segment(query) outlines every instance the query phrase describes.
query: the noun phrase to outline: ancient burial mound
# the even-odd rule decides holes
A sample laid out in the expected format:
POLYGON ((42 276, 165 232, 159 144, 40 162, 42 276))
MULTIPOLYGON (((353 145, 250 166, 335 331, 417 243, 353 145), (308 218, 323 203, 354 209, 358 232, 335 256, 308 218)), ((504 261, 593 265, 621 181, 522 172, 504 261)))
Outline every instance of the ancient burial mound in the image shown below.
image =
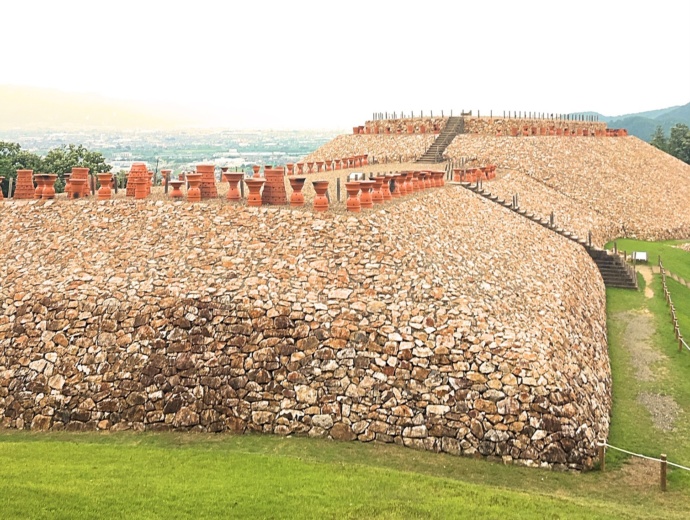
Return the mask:
POLYGON ((392 135, 376 135, 354 134, 352 135, 342 135, 337 137, 306 157, 303 162, 321 161, 361 154, 367 154, 370 161, 380 163, 413 161, 422 156, 435 140, 436 136, 432 134, 392 135))
POLYGON ((505 137, 466 134, 457 136, 446 151, 447 157, 458 160, 463 157, 474 158, 481 164, 497 164, 498 179, 486 185, 489 190, 509 200, 515 192, 519 194, 522 208, 547 216, 553 210, 560 225, 585 237, 590 229, 594 234, 595 242, 601 245, 619 235, 651 240, 690 238, 690 166, 635 137, 559 137, 555 136, 505 137))
POLYGON ((255 431, 398 443, 422 449, 497 457, 527 465, 548 464, 590 469, 596 454, 595 439, 608 436, 611 373, 607 354, 604 286, 596 268, 581 247, 455 185, 353 216, 273 208, 244 208, 228 205, 119 201, 32 202, 1 206, 0 415, 3 427, 37 429, 255 431))

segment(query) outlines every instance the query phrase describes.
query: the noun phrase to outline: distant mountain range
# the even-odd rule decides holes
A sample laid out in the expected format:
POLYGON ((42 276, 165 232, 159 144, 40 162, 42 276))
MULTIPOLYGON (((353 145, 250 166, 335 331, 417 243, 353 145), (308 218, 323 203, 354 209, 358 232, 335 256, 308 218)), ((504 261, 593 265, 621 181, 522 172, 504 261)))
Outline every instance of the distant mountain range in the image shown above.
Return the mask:
POLYGON ((166 129, 198 124, 185 113, 166 107, 154 107, 146 104, 112 99, 93 94, 84 94, 70 93, 52 89, 9 85, 0 85, 0 131, 17 130, 85 130, 94 129, 143 130, 166 129))
POLYGON ((631 114, 627 114, 618 116, 605 116, 596 112, 581 112, 576 114, 591 115, 598 116, 599 120, 607 123, 609 128, 626 128, 630 134, 634 135, 646 141, 650 141, 653 134, 658 126, 661 126, 667 135, 670 128, 680 123, 690 126, 690 103, 685 105, 631 114))

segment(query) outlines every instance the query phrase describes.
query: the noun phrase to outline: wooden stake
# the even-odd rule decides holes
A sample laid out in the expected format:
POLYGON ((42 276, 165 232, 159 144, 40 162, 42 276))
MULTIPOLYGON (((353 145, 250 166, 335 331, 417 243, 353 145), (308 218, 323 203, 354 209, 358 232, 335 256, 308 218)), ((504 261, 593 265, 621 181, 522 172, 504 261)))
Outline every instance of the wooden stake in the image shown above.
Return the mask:
POLYGON ((605 444, 603 441, 599 441, 598 444, 598 453, 600 465, 600 471, 604 472, 605 470, 605 444))
POLYGON ((667 487, 667 454, 661 454, 660 459, 661 459, 660 466, 660 483, 661 491, 666 491, 667 487))

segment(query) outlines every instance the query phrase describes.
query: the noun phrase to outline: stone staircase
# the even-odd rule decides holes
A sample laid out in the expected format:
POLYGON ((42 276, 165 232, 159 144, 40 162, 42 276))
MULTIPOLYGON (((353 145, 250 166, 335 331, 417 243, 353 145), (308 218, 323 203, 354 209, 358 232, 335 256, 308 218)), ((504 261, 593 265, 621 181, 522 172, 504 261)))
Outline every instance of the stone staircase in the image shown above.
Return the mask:
POLYGON ((443 162, 443 153, 448 146, 457 134, 464 133, 464 118, 460 116, 456 116, 454 117, 450 117, 445 127, 439 134, 434 142, 425 153, 417 162, 420 163, 436 163, 443 162))
POLYGON ((612 287, 630 289, 638 289, 636 273, 619 255, 609 251, 591 247, 587 249, 589 254, 597 265, 604 281, 606 287, 612 287))
POLYGON ((483 189, 481 184, 473 184, 465 182, 456 183, 510 210, 532 221, 584 247, 597 266, 600 272, 606 287, 610 287, 630 289, 638 289, 637 276, 634 268, 627 264, 621 256, 611 251, 595 247, 587 240, 556 226, 551 219, 541 217, 526 211, 515 205, 483 189))

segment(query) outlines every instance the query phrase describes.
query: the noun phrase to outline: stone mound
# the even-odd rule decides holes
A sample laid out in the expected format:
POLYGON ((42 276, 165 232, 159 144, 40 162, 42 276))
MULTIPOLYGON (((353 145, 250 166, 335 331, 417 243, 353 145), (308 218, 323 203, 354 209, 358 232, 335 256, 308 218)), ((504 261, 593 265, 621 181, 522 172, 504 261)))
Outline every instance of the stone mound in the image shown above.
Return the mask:
POLYGON ((335 138, 304 158, 302 162, 322 161, 363 154, 368 154, 370 162, 384 163, 389 162, 402 162, 415 161, 424 154, 434 141, 436 136, 431 134, 395 135, 378 135, 354 134, 352 135, 342 135, 335 138))
MULTIPOLYGON (((446 150, 446 156, 452 159, 464 157, 476 158, 479 164, 496 164, 500 171, 514 171, 542 184, 548 189, 538 189, 534 183, 529 183, 529 188, 518 191, 524 202, 531 197, 530 204, 520 204, 526 209, 547 216, 552 210, 563 217, 567 215, 574 221, 579 233, 586 232, 582 216, 590 220, 602 243, 621 235, 650 240, 690 238, 690 166, 635 137, 502 137, 458 135, 446 150), (554 208, 553 192, 560 204, 554 208), (599 223, 595 215, 600 215, 605 223, 599 223), (571 201, 569 211, 567 199, 571 201)), ((511 186, 510 190, 527 186, 523 182, 522 186, 511 186)))
POLYGON ((466 190, 451 185, 358 217, 287 210, 201 204, 119 201, 30 202, 1 205, 0 424, 11 428, 55 429, 255 431, 398 443, 428 450, 499 457, 528 465, 543 463, 589 469, 596 455, 595 438, 607 436, 610 406, 610 374, 606 338, 605 290, 597 270, 583 249, 466 190))

